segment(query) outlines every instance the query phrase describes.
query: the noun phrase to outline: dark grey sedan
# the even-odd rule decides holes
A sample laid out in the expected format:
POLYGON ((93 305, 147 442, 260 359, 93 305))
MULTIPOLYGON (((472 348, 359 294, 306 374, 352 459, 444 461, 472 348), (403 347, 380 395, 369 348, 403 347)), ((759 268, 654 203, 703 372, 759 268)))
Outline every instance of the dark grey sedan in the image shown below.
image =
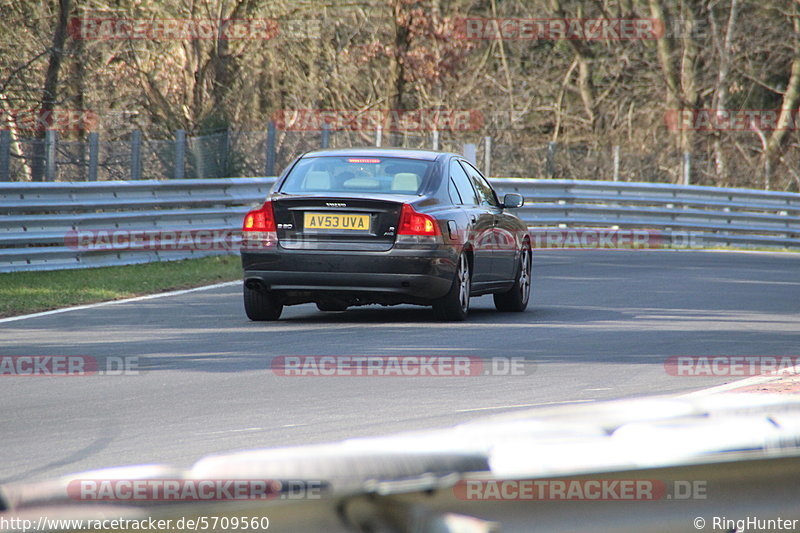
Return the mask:
POLYGON ((393 149, 368 148, 315 151, 299 157, 281 175, 263 206, 246 214, 243 226, 242 262, 244 271, 244 308, 250 320, 278 320, 284 306, 312 302, 322 311, 344 311, 348 306, 411 304, 432 306, 435 316, 442 320, 464 320, 468 314, 470 297, 493 293, 496 307, 502 311, 524 311, 528 305, 531 283, 531 243, 526 225, 511 211, 524 203, 521 194, 507 193, 501 202, 480 172, 461 156, 450 153, 393 149))

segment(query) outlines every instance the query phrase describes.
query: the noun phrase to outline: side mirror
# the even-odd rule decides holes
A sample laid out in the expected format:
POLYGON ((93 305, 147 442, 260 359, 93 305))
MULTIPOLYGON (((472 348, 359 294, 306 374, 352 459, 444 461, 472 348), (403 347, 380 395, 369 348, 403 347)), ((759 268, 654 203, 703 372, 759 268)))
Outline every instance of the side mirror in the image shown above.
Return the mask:
POLYGON ((522 195, 517 193, 508 193, 504 195, 503 202, 503 208, 518 208, 524 205, 524 199, 522 195))

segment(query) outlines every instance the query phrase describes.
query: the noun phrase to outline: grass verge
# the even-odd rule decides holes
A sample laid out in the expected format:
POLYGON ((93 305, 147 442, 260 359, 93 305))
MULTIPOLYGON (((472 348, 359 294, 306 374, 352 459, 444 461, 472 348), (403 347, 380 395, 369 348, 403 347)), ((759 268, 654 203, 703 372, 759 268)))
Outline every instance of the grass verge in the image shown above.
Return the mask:
POLYGON ((240 279, 242 274, 240 260, 237 255, 228 255, 185 260, 113 267, 36 272, 0 273, 0 318, 64 307, 125 298, 187 288, 240 279))

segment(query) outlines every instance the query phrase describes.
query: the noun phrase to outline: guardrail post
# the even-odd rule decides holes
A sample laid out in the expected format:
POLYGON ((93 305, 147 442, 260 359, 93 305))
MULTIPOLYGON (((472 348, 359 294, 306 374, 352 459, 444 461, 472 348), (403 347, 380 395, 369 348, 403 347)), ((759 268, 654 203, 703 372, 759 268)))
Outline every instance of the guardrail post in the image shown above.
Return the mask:
POLYGON ((204 141, 203 143, 204 136, 192 137, 192 143, 189 145, 187 137, 187 150, 192 150, 190 155, 193 166, 193 170, 194 172, 192 177, 196 179, 208 177, 206 173, 207 162, 203 151, 204 141))
POLYGON ((378 125, 376 128, 376 133, 375 146, 377 147, 381 147, 382 141, 382 126, 378 125))
POLYGON ((618 144, 613 147, 613 181, 619 181, 620 154, 620 148, 618 144))
POLYGON ((470 143, 465 143, 463 146, 463 152, 464 158, 474 165, 477 163, 477 145, 470 143))
POLYGON ((683 153, 682 170, 683 168, 683 183, 687 186, 691 184, 691 153, 687 151, 683 153))
POLYGON ((324 149, 329 148, 330 142, 330 131, 328 123, 323 123, 322 127, 321 142, 321 148, 324 149))
POLYGON ((276 126, 274 121, 269 121, 267 127, 266 153, 265 176, 273 176, 276 157, 276 126))
POLYGON ((229 164, 231 160, 230 154, 231 150, 231 131, 230 127, 227 127, 223 134, 224 136, 221 141, 221 151, 220 164, 217 177, 219 178, 228 177, 232 174, 229 164))
POLYGON ((130 180, 137 180, 141 179, 141 152, 142 134, 140 130, 134 130, 131 135, 131 171, 130 180))
POLYGON ((182 129, 178 129, 175 133, 175 149, 174 172, 173 179, 185 179, 185 167, 186 145, 186 131, 182 129))
POLYGON ((11 135, 10 130, 0 130, 0 180, 5 181, 10 181, 10 157, 11 135))
POLYGON ((487 177, 491 176, 491 161, 492 140, 491 136, 484 136, 484 173, 487 177))
MULTIPOLYGON (((432 150, 436 151, 439 150, 439 131, 435 128, 432 132, 432 150)), ((465 148, 466 150, 466 146, 465 144, 465 148)))
POLYGON ((87 177, 88 181, 97 181, 98 176, 99 156, 99 133, 95 132, 90 132, 88 136, 89 155, 88 168, 88 175, 87 177))
POLYGON ((56 147, 57 139, 56 130, 48 129, 45 133, 45 181, 55 181, 56 169, 56 147))
POLYGON ((555 175, 555 156, 557 147, 557 143, 552 141, 548 143, 546 155, 545 170, 548 178, 553 178, 555 175))

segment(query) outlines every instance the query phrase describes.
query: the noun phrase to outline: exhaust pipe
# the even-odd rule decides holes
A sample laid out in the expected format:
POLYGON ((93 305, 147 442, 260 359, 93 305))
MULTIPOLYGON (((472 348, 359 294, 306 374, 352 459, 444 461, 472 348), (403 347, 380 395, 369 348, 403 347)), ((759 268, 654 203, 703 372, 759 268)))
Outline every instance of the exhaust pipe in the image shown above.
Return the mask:
POLYGON ((259 279, 252 278, 245 280, 244 284, 247 289, 256 291, 261 292, 267 292, 267 287, 263 281, 259 279))

